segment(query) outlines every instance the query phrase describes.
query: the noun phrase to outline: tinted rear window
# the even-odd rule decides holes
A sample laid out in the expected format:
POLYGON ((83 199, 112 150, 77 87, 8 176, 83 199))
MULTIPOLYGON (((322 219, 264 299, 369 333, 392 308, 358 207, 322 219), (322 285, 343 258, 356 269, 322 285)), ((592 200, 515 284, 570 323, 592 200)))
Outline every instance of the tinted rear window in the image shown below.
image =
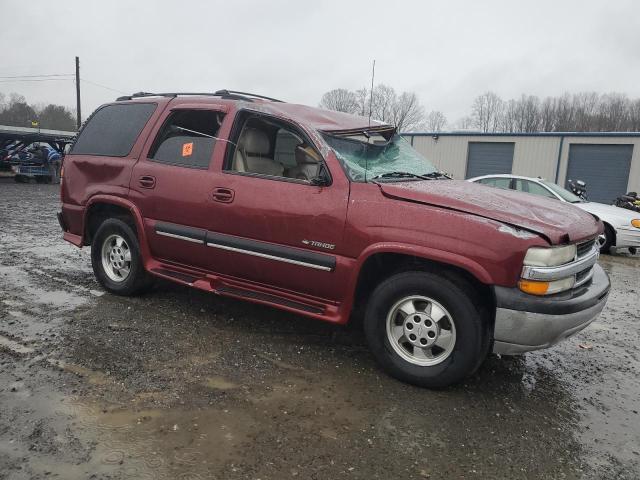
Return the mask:
POLYGON ((149 103, 132 103, 130 104, 108 105, 96 111, 82 130, 70 153, 75 154, 112 156, 123 157, 129 154, 137 138, 158 105, 149 103))

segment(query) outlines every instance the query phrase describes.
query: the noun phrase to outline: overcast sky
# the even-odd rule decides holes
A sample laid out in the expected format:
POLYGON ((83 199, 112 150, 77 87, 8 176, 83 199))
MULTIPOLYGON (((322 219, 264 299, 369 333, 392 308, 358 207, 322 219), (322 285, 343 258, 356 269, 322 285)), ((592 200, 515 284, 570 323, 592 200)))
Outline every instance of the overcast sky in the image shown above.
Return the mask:
MULTIPOLYGON (((97 83, 122 92, 149 91, 212 91, 222 88, 248 91, 315 106, 324 91, 340 87, 355 89, 370 85, 371 61, 376 58, 376 82, 390 85, 399 90, 415 91, 427 110, 442 110, 451 122, 468 113, 474 97, 490 89, 507 99, 525 93, 543 96, 579 91, 620 92, 640 98, 640 1, 415 1, 225 1, 74 1, 0 0, 0 76, 74 73, 74 56, 80 56, 84 117, 100 104, 113 100, 120 93, 92 84, 97 83)), ((0 93, 19 92, 30 102, 51 102, 75 107, 75 89, 72 80, 16 82, 0 79, 0 93)))

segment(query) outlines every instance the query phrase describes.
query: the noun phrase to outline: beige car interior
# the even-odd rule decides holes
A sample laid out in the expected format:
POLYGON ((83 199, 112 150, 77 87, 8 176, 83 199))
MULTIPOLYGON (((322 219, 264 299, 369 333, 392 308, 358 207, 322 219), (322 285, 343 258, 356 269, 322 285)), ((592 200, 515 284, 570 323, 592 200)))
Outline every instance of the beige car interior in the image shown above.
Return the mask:
POLYGON ((270 142, 266 133, 258 129, 249 127, 244 129, 239 140, 235 155, 233 169, 239 172, 245 172, 256 173, 275 176, 283 176, 284 170, 284 166, 276 162, 268 156, 271 151, 270 142))
POLYGON ((238 141, 233 160, 232 169, 234 171, 297 179, 299 180, 308 181, 317 176, 321 159, 318 153, 300 137, 284 129, 265 124, 263 129, 261 123, 255 122, 252 126, 245 125, 238 141))

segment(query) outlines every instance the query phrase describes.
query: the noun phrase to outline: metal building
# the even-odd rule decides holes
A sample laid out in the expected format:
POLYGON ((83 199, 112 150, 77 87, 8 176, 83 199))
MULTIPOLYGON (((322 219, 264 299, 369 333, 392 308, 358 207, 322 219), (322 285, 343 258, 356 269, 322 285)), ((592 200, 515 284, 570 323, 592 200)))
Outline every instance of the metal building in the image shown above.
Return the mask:
POLYGON ((403 133, 404 137, 421 153, 439 168, 459 179, 494 173, 507 173, 535 177, 539 176, 565 186, 568 179, 586 181, 589 199, 610 204, 618 195, 631 191, 640 191, 640 133, 611 133, 607 132, 571 133, 530 133, 510 134, 494 133, 488 134, 463 132, 403 133))

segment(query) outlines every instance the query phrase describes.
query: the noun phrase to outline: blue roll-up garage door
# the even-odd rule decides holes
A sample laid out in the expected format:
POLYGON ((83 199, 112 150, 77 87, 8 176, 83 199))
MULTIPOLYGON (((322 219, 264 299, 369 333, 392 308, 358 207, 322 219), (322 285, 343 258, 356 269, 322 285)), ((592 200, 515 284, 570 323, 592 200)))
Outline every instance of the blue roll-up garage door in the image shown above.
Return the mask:
POLYGON ((568 188, 568 179, 586 181, 588 200, 611 204, 616 197, 626 192, 628 182, 633 149, 633 145, 614 145, 570 144, 569 159, 566 179, 568 188))
POLYGON ((496 174, 510 174, 512 170, 514 147, 514 143, 510 142, 470 142, 468 150, 467 169, 465 178, 470 178, 483 175, 496 174))

